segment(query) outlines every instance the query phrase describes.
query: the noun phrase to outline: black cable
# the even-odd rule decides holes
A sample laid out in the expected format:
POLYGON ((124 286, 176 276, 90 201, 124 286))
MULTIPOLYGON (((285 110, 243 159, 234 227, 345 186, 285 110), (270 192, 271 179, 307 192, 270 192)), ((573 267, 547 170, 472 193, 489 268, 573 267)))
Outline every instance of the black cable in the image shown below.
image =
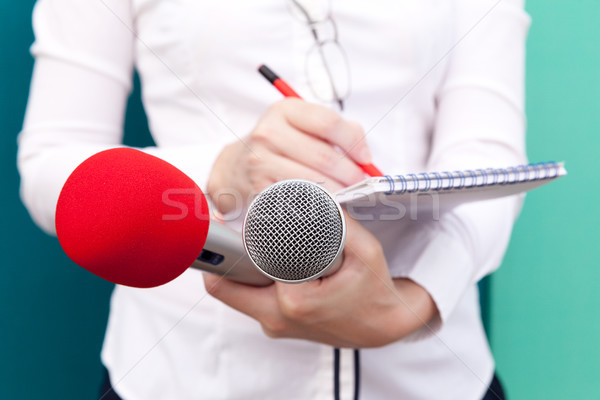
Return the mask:
POLYGON ((359 349, 354 349, 354 400, 358 400, 359 399, 360 387, 360 356, 359 349))
POLYGON ((340 400, 340 349, 338 348, 334 348, 334 400, 340 400))

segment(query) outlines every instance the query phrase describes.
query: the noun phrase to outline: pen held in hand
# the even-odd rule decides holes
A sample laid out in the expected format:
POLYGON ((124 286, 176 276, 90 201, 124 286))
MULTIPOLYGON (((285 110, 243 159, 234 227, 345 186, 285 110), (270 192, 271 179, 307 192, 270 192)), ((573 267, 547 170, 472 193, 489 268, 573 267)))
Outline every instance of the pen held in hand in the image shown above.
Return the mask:
MULTIPOLYGON (((258 70, 280 93, 286 97, 292 97, 302 99, 298 93, 296 92, 282 79, 268 67, 266 65, 261 65, 258 70)), ((372 177, 383 176, 383 173, 376 167, 372 164, 357 164, 365 173, 372 177)))

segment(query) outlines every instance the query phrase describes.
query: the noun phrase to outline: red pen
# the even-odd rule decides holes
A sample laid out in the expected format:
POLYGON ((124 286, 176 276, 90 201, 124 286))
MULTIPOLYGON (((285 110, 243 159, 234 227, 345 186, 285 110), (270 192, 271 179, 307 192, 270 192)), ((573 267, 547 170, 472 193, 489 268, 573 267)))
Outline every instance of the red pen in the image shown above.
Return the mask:
MULTIPOLYGON (((261 65, 258 70, 278 91, 286 97, 292 97, 302 99, 288 84, 269 68, 265 65, 261 65)), ((384 175, 380 170, 372 164, 357 164, 365 173, 372 177, 376 177, 384 175)))

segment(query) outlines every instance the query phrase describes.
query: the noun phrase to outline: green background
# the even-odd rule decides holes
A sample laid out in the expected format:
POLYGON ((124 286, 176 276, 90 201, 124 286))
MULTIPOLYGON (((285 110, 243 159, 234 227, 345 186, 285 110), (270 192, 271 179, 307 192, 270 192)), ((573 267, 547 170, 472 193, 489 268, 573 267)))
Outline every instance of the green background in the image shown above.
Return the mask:
POLYGON ((502 267, 492 278, 489 317, 492 347, 497 360, 498 369, 512 399, 600 399, 600 260, 600 178, 592 174, 600 160, 600 0, 573 1, 529 0, 526 5, 533 19, 529 38, 527 78, 528 156, 532 161, 565 160, 569 174, 564 180, 539 189, 528 195, 523 212, 515 227, 509 250, 502 267))
MULTIPOLYGON (((511 399, 600 399, 600 301, 597 291, 600 281, 599 257, 600 213, 596 207, 600 197, 599 180, 590 173, 599 158, 600 130, 600 0, 529 0, 526 6, 533 19, 528 46, 528 154, 531 161, 566 160, 569 177, 529 194, 523 212, 515 227, 513 238, 502 268, 488 282, 486 319, 499 372, 511 399)), ((32 64, 27 47, 32 43, 31 18, 32 0, 0 0, 0 163, 2 226, 0 241, 2 260, 0 274, 0 399, 94 399, 101 379, 99 356, 111 286, 70 263, 59 247, 56 239, 46 236, 32 223, 18 197, 18 177, 16 169, 16 134, 21 128, 32 64)), ((125 131, 128 144, 149 144, 137 87, 129 108, 125 131)))

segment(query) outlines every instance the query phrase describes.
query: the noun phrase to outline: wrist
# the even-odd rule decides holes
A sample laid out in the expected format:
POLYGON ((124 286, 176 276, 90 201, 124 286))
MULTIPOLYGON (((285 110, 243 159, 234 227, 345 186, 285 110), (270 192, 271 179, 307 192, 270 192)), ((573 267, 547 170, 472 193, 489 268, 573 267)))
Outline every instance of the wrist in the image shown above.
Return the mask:
POLYGON ((397 300, 395 314, 394 334, 399 340, 408 336, 427 325, 438 313, 434 300, 424 288, 408 278, 397 278, 393 279, 397 300))

